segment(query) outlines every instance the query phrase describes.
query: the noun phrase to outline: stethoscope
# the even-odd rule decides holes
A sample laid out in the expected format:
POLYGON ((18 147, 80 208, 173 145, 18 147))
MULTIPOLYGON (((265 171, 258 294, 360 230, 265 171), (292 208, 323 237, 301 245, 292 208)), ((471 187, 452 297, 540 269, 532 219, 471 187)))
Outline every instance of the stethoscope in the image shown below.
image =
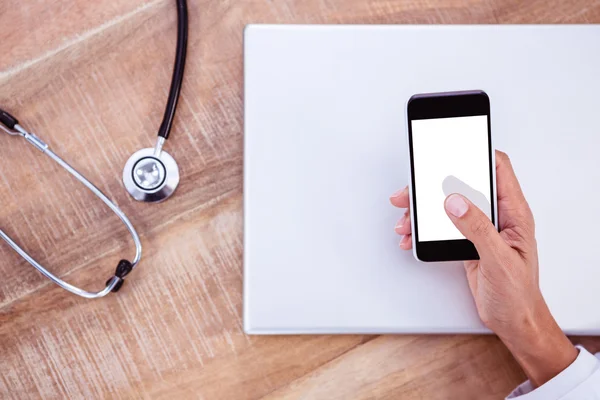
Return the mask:
MULTIPOLYGON (((163 120, 159 129, 157 142, 154 148, 147 148, 138 151, 131 156, 124 167, 123 180, 124 186, 135 200, 147 202, 160 202, 166 200, 175 192, 180 180, 179 170, 174 158, 162 149, 169 136, 176 110, 183 79, 186 56, 188 29, 187 0, 177 0, 178 32, 175 62, 170 90, 163 120)), ((117 205, 81 174, 51 150, 47 144, 34 134, 24 129, 15 117, 0 109, 0 129, 12 136, 24 138, 27 142, 48 156, 73 176, 93 193, 117 215, 126 226, 134 241, 136 250, 132 261, 123 260, 119 262, 114 275, 107 281, 104 289, 97 292, 90 292, 79 288, 61 279, 46 269, 25 251, 0 228, 0 237, 23 258, 44 275, 65 290, 85 298, 101 298, 112 292, 117 292, 123 284, 126 276, 139 264, 142 254, 141 242, 137 232, 127 217, 117 205)))

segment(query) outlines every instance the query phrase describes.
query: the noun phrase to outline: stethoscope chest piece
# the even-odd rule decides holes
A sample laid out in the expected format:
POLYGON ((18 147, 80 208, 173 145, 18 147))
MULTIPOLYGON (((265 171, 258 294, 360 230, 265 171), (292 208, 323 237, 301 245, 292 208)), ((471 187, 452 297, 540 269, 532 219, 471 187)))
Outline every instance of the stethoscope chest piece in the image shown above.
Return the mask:
POLYGON ((164 116, 158 132, 158 140, 154 149, 150 148, 139 150, 131 156, 124 167, 123 176, 123 181, 127 190, 134 199, 145 202, 160 202, 166 200, 175 192, 180 180, 179 170, 176 162, 170 155, 162 150, 163 146, 169 135, 172 125, 182 84, 187 50, 188 27, 187 4, 186 0, 177 0, 178 24, 177 46, 172 80, 164 116))
POLYGON ((123 181, 127 190, 134 199, 145 202, 160 202, 166 200, 175 192, 180 180, 179 170, 177 164, 172 156, 161 149, 164 142, 161 137, 155 148, 147 148, 138 151, 131 156, 124 167, 123 176, 123 181))

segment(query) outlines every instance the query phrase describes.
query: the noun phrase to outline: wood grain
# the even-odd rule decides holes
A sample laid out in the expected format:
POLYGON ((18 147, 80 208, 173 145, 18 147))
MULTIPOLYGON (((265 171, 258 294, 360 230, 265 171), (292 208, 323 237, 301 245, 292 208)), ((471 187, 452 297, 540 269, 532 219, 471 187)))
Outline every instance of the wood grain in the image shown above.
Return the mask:
MULTIPOLYGON (((396 399, 501 398, 524 376, 497 338, 482 336, 391 336, 385 337, 341 336, 249 337, 242 333, 242 76, 242 29, 248 23, 600 23, 600 2, 587 0, 550 1, 450 0, 302 0, 215 0, 189 1, 191 28, 186 76, 169 152, 179 161, 184 179, 175 197, 160 205, 142 205, 131 200, 122 187, 120 175, 127 157, 139 148, 152 146, 161 118, 170 80, 176 31, 176 11, 172 0, 67 1, 50 0, 18 1, 0 1, 0 105, 18 115, 22 121, 116 201, 142 233, 144 260, 119 294, 93 302, 73 297, 50 283, 2 243, 0 253, 0 398, 14 399, 169 398, 223 399, 295 398, 314 399, 396 399)), ((130 257, 134 247, 119 220, 65 172, 20 140, 0 134, 0 226, 52 271, 76 284, 98 290, 122 257, 130 257)), ((577 338, 587 344, 600 347, 597 338, 577 338)))

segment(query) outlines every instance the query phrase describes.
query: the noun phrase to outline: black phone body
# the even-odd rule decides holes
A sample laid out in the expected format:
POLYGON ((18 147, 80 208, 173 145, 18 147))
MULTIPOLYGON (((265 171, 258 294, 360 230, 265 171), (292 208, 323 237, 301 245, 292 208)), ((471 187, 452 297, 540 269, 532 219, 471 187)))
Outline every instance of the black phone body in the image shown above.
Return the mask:
POLYGON ((495 170, 495 153, 492 143, 490 109, 490 99, 484 91, 464 91, 413 95, 407 103, 408 143, 410 166, 410 183, 409 188, 411 207, 413 252, 416 259, 425 262, 436 262, 466 260, 478 260, 479 256, 473 244, 462 235, 447 216, 444 207, 444 198, 453 193, 462 194, 481 209, 497 228, 497 208, 495 170))

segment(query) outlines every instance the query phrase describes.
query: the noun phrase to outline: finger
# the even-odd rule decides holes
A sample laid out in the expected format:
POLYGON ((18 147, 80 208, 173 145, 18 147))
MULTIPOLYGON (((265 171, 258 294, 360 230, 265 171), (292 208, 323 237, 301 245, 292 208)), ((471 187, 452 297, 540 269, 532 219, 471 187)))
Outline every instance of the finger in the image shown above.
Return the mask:
POLYGON ((523 237, 534 234, 535 228, 532 212, 525 198, 508 156, 504 152, 496 151, 496 179, 498 206, 499 225, 502 231, 508 228, 515 228, 519 230, 524 227, 530 228, 524 233, 519 235, 523 237))
POLYGON ((464 266, 466 273, 467 281, 473 295, 475 296, 478 290, 478 273, 477 269, 480 261, 465 261, 464 266))
POLYGON ((489 216, 491 213, 491 207, 490 202, 485 195, 453 175, 449 175, 442 181, 442 190, 446 197, 454 193, 459 193, 468 199, 479 208, 484 211, 487 210, 489 216))
POLYGON ((396 192, 390 197, 390 202, 395 206, 401 208, 408 208, 409 206, 409 197, 408 186, 403 189, 396 192))
POLYGON ((408 250, 412 249, 412 235, 408 234, 410 235, 405 235, 400 242, 399 247, 404 250, 408 250))
POLYGON ((513 208, 519 205, 526 204, 526 201, 519 182, 513 169, 511 161, 506 153, 496 150, 495 154, 496 162, 496 176, 497 196, 499 201, 508 201, 512 203, 513 208))
POLYGON ((400 235, 406 235, 411 234, 411 220, 410 215, 408 210, 407 210, 404 215, 397 223, 395 227, 395 232, 399 234, 400 235))
POLYGON ((446 213, 460 232, 469 240, 474 244, 481 258, 484 258, 486 254, 495 254, 508 247, 501 237, 489 218, 476 206, 460 194, 452 194, 446 198, 445 205, 446 213))

